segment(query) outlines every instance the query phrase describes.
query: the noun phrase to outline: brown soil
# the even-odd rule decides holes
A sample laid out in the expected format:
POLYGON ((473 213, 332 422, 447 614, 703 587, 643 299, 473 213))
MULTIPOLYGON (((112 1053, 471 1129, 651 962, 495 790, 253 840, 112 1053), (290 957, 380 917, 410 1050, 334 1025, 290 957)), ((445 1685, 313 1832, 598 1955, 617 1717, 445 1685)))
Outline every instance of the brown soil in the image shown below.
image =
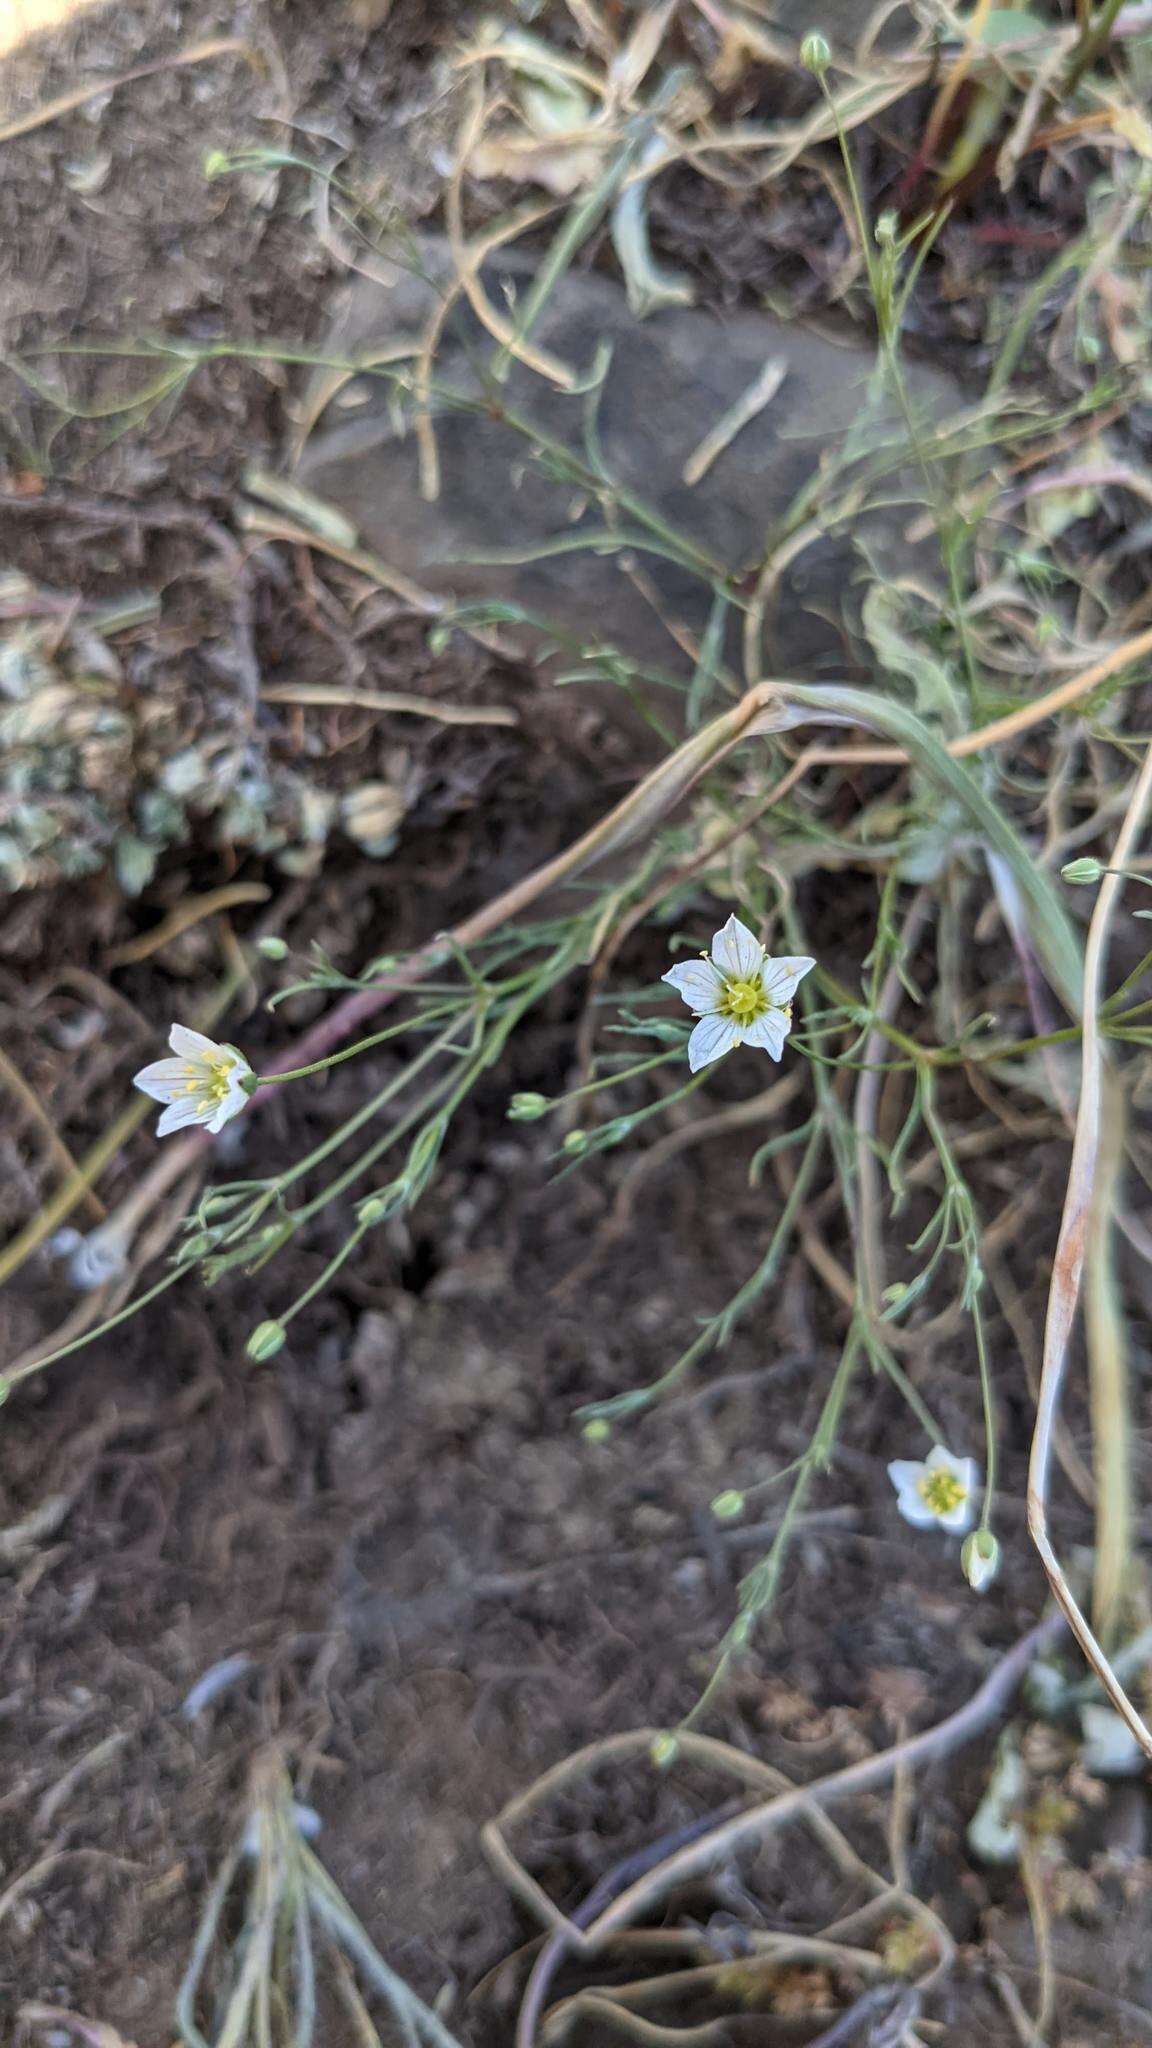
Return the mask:
MULTIPOLYGON (((9 1576, 0 1633, 0 2016, 14 2026, 23 2001, 71 2009, 114 2026, 143 2048, 172 2039, 171 2005, 209 1882, 240 1825, 252 1763, 273 1739, 322 1822, 318 1849, 388 1960, 426 1996, 451 1990, 461 2037, 485 2048, 510 2041, 521 1966, 496 1967, 534 1933, 481 1858, 477 1829, 515 1791, 571 1750, 616 1730, 669 1723, 688 1708, 709 1670, 740 1572, 758 1554, 746 1533, 723 1532, 707 1502, 801 1448, 842 1337, 838 1315, 798 1257, 765 1311, 676 1405, 589 1445, 572 1423, 579 1404, 653 1377, 754 1266, 776 1194, 746 1185, 753 1136, 700 1146, 651 1178, 636 1229, 603 1237, 621 1168, 598 1163, 553 1185, 552 1140, 540 1126, 508 1124, 513 1088, 559 1089, 570 1076, 576 997, 552 1003, 517 1042, 453 1133, 439 1181, 414 1218, 345 1266, 335 1287, 293 1326, 292 1343, 260 1368, 242 1355, 262 1316, 318 1272, 338 1242, 336 1220, 257 1278, 187 1290, 33 1381, 5 1409, 0 1433, 0 1522, 67 1505, 3 1567, 9 1576), (251 1661, 200 1715, 180 1711, 192 1686, 225 1657, 251 1661)), ((10 63, 13 114, 73 86, 79 73, 111 76, 219 35, 240 35, 260 54, 163 69, 12 143, 1 197, 13 345, 146 332, 317 338, 326 323, 332 269, 300 212, 300 186, 280 179, 205 184, 204 150, 284 139, 274 121, 291 107, 298 146, 334 140, 373 168, 409 217, 431 214, 439 114, 434 58, 452 36, 452 12, 398 0, 382 27, 348 9, 154 4, 93 15, 10 63), (98 192, 68 166, 108 160, 98 192)), ((959 1705, 1041 1601, 1041 1578, 1023 1544, 978 1605, 931 1543, 903 1541, 883 1467, 904 1412, 886 1384, 859 1391, 831 1472, 789 1564, 778 1607, 710 1726, 793 1772, 809 1777, 959 1705)), ((492 893, 579 831, 623 782, 628 761, 602 713, 538 702, 530 676, 456 652, 449 694, 494 693, 524 714, 516 731, 404 733, 416 760, 411 814, 397 853, 375 864, 337 847, 320 880, 292 901, 294 945, 317 939, 349 970, 385 948, 411 946, 492 893)), ((44 584, 84 596, 173 587, 164 614, 169 662, 196 639, 200 584, 179 582, 189 539, 125 520, 122 530, 77 506, 99 492, 230 519, 244 462, 280 446, 290 384, 255 371, 201 371, 179 405, 101 449, 78 427, 54 440, 41 403, 9 388, 6 556, 44 584)), ((109 968, 107 954, 192 889, 261 875, 278 892, 290 885, 194 836, 129 906, 107 877, 15 899, 0 933, 5 1048, 80 1153, 123 1099, 132 1068, 220 968, 206 927, 137 966, 109 968)), ((909 1854, 916 1886, 972 1946, 933 2039, 949 2047, 1014 2039, 990 1993, 986 1939, 1026 1971, 1035 1961, 1014 1877, 989 1877, 966 1859, 963 1830, 987 1775, 991 1745, 928 1774, 917 1788, 909 1854)), ((572 1906, 613 1864, 725 1794, 676 1774, 612 1773, 549 1813, 530 1842, 534 1868, 553 1895, 572 1906)), ((1148 1991, 1142 1817, 1134 1852, 1096 1866, 1057 1929, 1057 1954, 1069 1974, 1138 2004, 1148 1991)), ((763 1914, 805 1928, 837 1912, 836 1879, 799 1839, 726 1874, 685 1906, 715 1923, 763 1914)), ((326 637, 300 562, 255 564, 252 630, 260 661, 322 675, 326 637)), ((256 1127, 254 1172, 360 1099, 367 1069, 293 1093, 256 1127)), ((10 1356, 58 1323, 62 1267, 46 1251, 0 1308, 10 1356)), ((1008 1248, 1025 1315, 1039 1317, 1062 1154, 1029 1154, 1029 1171, 1052 1187, 1031 1234, 1008 1248)), ((0 1218, 11 1231, 56 1172, 30 1125, 9 1122, 0 1218)), ((329 727, 329 771, 343 788, 381 772, 389 745, 353 718, 329 727)), ((372 675, 389 687, 418 687, 429 666, 422 636, 404 619, 385 620, 372 675)), ((965 1435, 976 1427, 976 1390, 966 1354, 933 1361, 942 1421, 965 1435)), ((1006 1385, 1006 1514, 1021 1517, 1028 1401, 1006 1385)), ((1065 1990, 1068 2044, 1123 2038, 1110 2008, 1065 1990)), ((811 911, 849 957, 871 897, 846 890, 811 911)), ((1132 1847, 1126 1794, 1104 1798, 1084 1863, 1110 1844, 1132 1847)), ((731 2039, 765 2044, 811 2038, 762 2014, 731 2039)), ((661 951, 643 940, 620 962, 625 981, 659 972, 661 951)), ((861 1840, 883 1861, 883 1801, 857 1811, 861 1840)), ((280 1019, 253 1008, 245 1044, 276 1043, 280 1019)), ((1004 1160, 988 1164, 989 1204, 1003 1201, 1004 1160)), ((1064 1535, 1089 1536, 1088 1515, 1069 1509, 1064 1535)), ((153 1142, 141 1135, 127 1171, 149 1164, 153 1142)))

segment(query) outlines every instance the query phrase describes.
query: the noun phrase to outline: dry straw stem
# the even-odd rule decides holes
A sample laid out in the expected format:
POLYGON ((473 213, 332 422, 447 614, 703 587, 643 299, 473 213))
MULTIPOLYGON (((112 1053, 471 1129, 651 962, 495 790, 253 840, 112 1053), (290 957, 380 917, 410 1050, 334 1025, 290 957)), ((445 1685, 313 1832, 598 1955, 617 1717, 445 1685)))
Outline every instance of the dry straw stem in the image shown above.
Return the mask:
POLYGON ((1130 1416, 1131 1404, 1125 1322, 1115 1263, 1116 1214, 1120 1176, 1125 1154, 1126 1103, 1114 1075, 1105 1073, 1101 1155, 1090 1207, 1085 1297, 1085 1333, 1089 1367, 1096 1508, 1095 1567, 1092 1594, 1092 1618, 1095 1632, 1108 1650, 1114 1649, 1122 1631, 1133 1547, 1133 1501, 1130 1416))
MULTIPOLYGON (((28 1120, 36 1125, 44 1139, 51 1158, 68 1179, 79 1176, 80 1169, 59 1132, 51 1115, 35 1090, 0 1045, 0 1091, 6 1091, 14 1098, 28 1120)), ((93 1190, 85 1185, 81 1198, 96 1222, 101 1221, 107 1213, 105 1207, 93 1190)))
MULTIPOLYGON (((779 1793, 716 1826, 628 1886, 585 1930, 564 1915, 509 1850, 503 1832, 599 1763, 647 1754, 662 1732, 649 1728, 606 1739, 564 1760, 512 1802, 482 1832, 483 1847, 501 1876, 546 1926, 563 1932, 574 1951, 588 1953, 653 1909, 667 1894, 729 1858, 742 1845, 763 1840, 786 1823, 811 1817, 812 1810, 891 1782, 897 1773, 950 1754, 983 1732, 1003 1711, 1034 1659, 1048 1650, 1063 1630, 1062 1616, 1052 1613, 1005 1653, 967 1704, 933 1727, 807 1785, 779 1793)), ((755 1759, 707 1737, 680 1737, 684 1753, 755 1783, 764 1769, 755 1759)))
POLYGON ((1071 1591, 1048 1532, 1048 1492, 1061 1389, 1080 1293, 1095 1188, 1100 1170, 1104 1108, 1104 1055, 1099 1016, 1110 927, 1124 877, 1115 871, 1130 864, 1152 797, 1152 748, 1147 748, 1091 919, 1085 953, 1085 994, 1082 1046, 1082 1078, 1069 1177, 1055 1257, 1046 1318, 1041 1379, 1028 1478, 1028 1526, 1055 1595, 1085 1655, 1116 1708, 1148 1756, 1152 1758, 1152 1734, 1131 1701, 1071 1591))
POLYGON ((375 691, 338 685, 289 683, 266 687, 261 694, 264 702, 323 707, 353 707, 385 713, 400 713, 451 725, 493 725, 513 727, 520 723, 516 710, 500 705, 459 705, 402 691, 375 691))
POLYGON ((28 113, 0 126, 0 143, 13 140, 46 125, 95 99, 158 73, 231 55, 242 55, 257 71, 265 68, 259 53, 249 42, 237 37, 224 37, 209 40, 114 77, 103 76, 73 89, 28 113))
MULTIPOLYGON (((1034 943, 1051 981, 1073 1014, 1079 1011, 1081 973, 1078 950, 1048 877, 1038 870, 1000 812, 951 757, 1011 736, 1050 713, 1056 697, 1065 702, 1152 648, 1152 629, 1038 703, 944 746, 905 707, 863 690, 825 685, 814 687, 785 680, 761 682, 657 765, 599 824, 455 928, 446 942, 468 950, 529 909, 552 889, 569 883, 597 862, 656 828, 704 775, 747 737, 779 734, 792 727, 827 724, 875 729, 902 742, 887 758, 914 762, 963 806, 976 828, 1012 867, 1036 925, 1034 943)), ((386 987, 368 987, 346 998, 265 1067, 268 1078, 325 1058, 402 993, 415 987, 445 957, 446 940, 432 939, 386 987)), ((109 1133, 82 1164, 83 1185, 66 1184, 38 1220, 0 1255, 1 1280, 70 1213, 84 1189, 120 1147, 109 1133)), ((183 1172, 203 1167, 210 1155, 210 1142, 198 1131, 183 1137, 138 1187, 132 1200, 144 1214, 150 1194, 170 1188, 183 1172)), ((337 548, 300 528, 291 535, 371 573, 380 573, 374 559, 337 548)), ((273 1092, 267 1089, 254 1096, 249 1113, 273 1092)), ((825 759, 825 750, 811 749, 806 760, 825 759)), ((134 1129, 145 1109, 130 1113, 134 1129)), ((790 770, 781 788, 794 780, 790 770)))

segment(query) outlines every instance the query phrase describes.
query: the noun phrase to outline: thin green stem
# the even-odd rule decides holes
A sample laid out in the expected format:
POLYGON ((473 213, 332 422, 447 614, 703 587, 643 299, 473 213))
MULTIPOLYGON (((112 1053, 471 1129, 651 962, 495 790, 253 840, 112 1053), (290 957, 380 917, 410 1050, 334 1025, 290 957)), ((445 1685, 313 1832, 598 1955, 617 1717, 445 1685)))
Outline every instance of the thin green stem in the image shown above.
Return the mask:
POLYGON ((468 1006, 463 998, 454 1003, 443 1003, 420 1012, 418 1017, 404 1019, 335 1053, 296 1069, 255 1077, 256 1087, 263 1087, 301 1079, 357 1057, 371 1049, 400 1035, 414 1030, 447 1014, 456 1013, 468 1006))
POLYGON ((985 1480, 982 1510, 979 1527, 990 1531, 995 1500, 998 1468, 998 1445, 991 1368, 981 1307, 978 1296, 970 1303, 979 1369, 985 1438, 985 1480))
POLYGON ((176 1267, 144 1294, 133 1299, 121 1310, 71 1342, 0 1377, 0 1394, 5 1395, 13 1387, 23 1380, 90 1344, 127 1320, 150 1303, 193 1269, 190 1262, 176 1267))

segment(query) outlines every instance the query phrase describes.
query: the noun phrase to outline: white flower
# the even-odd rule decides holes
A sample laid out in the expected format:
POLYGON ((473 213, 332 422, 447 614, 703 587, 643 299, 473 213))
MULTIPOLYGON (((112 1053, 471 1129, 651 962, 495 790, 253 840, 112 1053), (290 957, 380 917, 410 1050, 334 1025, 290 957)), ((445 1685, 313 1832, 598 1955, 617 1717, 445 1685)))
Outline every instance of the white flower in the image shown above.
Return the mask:
POLYGON ((904 1518, 916 1527, 938 1526, 952 1533, 963 1533, 971 1526, 980 1489, 979 1469, 975 1460, 956 1458, 942 1446, 936 1444, 924 1462, 898 1460, 888 1463, 888 1474, 897 1493, 897 1507, 904 1518))
POLYGON ((214 1135, 247 1104, 249 1090, 245 1086, 254 1072, 238 1050, 179 1024, 172 1025, 169 1042, 174 1057, 153 1062, 134 1077, 134 1085, 154 1099, 167 1105, 157 1124, 157 1135, 161 1136, 198 1123, 214 1135))
POLYGON ((694 1073, 743 1043, 764 1050, 779 1061, 792 1022, 791 1003, 800 980, 816 963, 809 957, 770 957, 750 930, 732 914, 713 940, 711 956, 671 968, 661 979, 675 988, 699 1020, 688 1041, 688 1064, 694 1073))

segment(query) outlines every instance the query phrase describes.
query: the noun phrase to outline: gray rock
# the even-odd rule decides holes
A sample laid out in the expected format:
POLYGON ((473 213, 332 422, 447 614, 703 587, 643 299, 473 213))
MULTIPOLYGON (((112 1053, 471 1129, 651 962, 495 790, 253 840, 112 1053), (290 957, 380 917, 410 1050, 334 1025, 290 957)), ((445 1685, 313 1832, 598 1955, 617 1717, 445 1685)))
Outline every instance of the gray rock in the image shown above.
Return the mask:
MULTIPOLYGON (((499 552, 523 554, 605 531, 604 509, 507 421, 512 410, 587 465, 588 389, 600 352, 611 351, 594 414, 603 471, 719 567, 738 597, 750 592, 768 540, 828 454, 866 415, 873 349, 755 311, 726 316, 678 307, 637 323, 619 286, 598 274, 572 273, 557 287, 532 335, 533 344, 570 367, 581 390, 568 393, 516 362, 504 383, 491 375, 496 346, 468 309, 454 308, 437 355, 435 382, 453 387, 470 409, 432 398, 441 487, 434 503, 423 498, 410 402, 398 406, 394 384, 362 377, 339 395, 344 417, 332 406, 303 450, 296 479, 346 514, 375 553, 432 591, 460 599, 506 599, 554 623, 583 646, 609 642, 640 664, 683 675, 692 665, 664 620, 683 626, 699 641, 714 599, 707 578, 668 556, 637 547, 622 554, 585 549, 517 563, 479 560, 499 552), (771 363, 779 368, 779 389, 692 484, 684 467, 771 363), (655 596, 649 603, 627 572, 634 563, 655 596)), ((818 533, 795 555, 770 611, 760 672, 842 676, 868 660, 853 632, 867 556, 882 574, 908 565, 904 533, 915 510, 906 502, 859 515, 832 534, 818 533)), ((329 340, 329 353, 358 360, 420 329, 435 302, 431 288, 402 272, 392 286, 358 280, 329 340)), ((920 366, 911 377, 917 411, 936 424, 960 402, 950 378, 920 366)), ((504 309, 532 276, 514 260, 484 275, 492 302, 504 309)), ((644 530, 626 502, 609 515, 631 536, 644 530)), ((729 609, 726 655, 739 660, 739 610, 729 609)), ((881 495, 918 494, 919 480, 906 474, 881 495)), ((445 272, 444 253, 435 245, 423 258, 445 272)), ((890 413, 875 433, 904 435, 890 413)))

